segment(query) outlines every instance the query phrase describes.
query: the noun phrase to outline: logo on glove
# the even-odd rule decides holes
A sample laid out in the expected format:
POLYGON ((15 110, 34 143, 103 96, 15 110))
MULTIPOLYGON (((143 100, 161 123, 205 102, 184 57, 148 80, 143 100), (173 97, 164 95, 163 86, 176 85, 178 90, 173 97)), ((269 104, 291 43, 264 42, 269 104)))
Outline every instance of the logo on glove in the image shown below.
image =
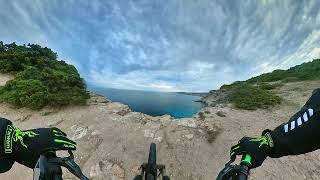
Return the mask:
POLYGON ((12 137, 15 130, 15 128, 10 125, 8 125, 6 130, 5 139, 5 153, 9 154, 12 153, 12 137))

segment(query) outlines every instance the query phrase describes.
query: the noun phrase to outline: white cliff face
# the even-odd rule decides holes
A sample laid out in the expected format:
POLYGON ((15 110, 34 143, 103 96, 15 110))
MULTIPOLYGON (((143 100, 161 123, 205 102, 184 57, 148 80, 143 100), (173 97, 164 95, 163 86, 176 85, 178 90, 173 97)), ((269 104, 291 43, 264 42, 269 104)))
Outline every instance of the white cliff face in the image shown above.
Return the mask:
MULTIPOLYGON (((222 107, 207 107, 203 109, 201 115, 196 115, 192 118, 175 119, 167 115, 158 117, 153 117, 137 112, 132 112, 126 105, 112 102, 105 97, 92 95, 87 106, 68 107, 60 110, 50 109, 44 109, 40 111, 34 111, 24 108, 17 109, 5 104, 0 104, 0 115, 13 121, 16 126, 25 129, 56 126, 64 131, 77 142, 76 160, 80 165, 86 175, 93 179, 102 180, 114 179, 121 180, 130 180, 139 172, 138 168, 143 162, 147 161, 150 142, 157 143, 158 162, 166 164, 168 173, 174 180, 197 179, 207 180, 216 178, 217 174, 228 160, 229 149, 243 136, 254 136, 260 134, 266 128, 272 129, 288 119, 296 110, 299 105, 308 98, 314 87, 319 86, 319 82, 315 83, 303 84, 295 83, 282 87, 278 92, 287 100, 292 102, 272 109, 252 111, 237 110, 228 106, 222 107), (305 88, 304 97, 289 89, 299 88, 303 86, 305 88)), ((317 179, 320 175, 320 170, 312 164, 319 164, 318 152, 308 154, 296 157, 284 157, 280 159, 268 159, 262 167, 254 170, 251 176, 252 179, 270 179, 280 177, 284 179, 300 179, 304 177, 308 179, 317 179)), ((32 179, 32 171, 16 163, 11 171, 0 175, 0 179, 14 179, 19 180, 32 179)), ((70 173, 65 172, 64 177, 73 179, 70 173)))

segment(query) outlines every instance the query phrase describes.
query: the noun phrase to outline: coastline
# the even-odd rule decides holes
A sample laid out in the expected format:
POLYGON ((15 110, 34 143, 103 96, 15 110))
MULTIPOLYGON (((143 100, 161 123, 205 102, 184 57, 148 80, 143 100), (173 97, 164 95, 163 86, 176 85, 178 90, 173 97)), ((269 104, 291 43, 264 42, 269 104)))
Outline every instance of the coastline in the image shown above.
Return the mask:
POLYGON ((189 118, 191 117, 202 109, 203 105, 197 102, 201 98, 198 96, 194 96, 176 93, 172 92, 173 93, 159 92, 154 92, 123 90, 117 90, 108 88, 100 87, 93 88, 91 87, 89 91, 102 95, 115 102, 119 102, 127 105, 134 111, 141 112, 153 116, 160 116, 168 114, 176 118, 189 118))
POLYGON ((206 92, 176 92, 174 93, 187 95, 198 96, 203 97, 209 94, 209 91, 208 93, 206 92))

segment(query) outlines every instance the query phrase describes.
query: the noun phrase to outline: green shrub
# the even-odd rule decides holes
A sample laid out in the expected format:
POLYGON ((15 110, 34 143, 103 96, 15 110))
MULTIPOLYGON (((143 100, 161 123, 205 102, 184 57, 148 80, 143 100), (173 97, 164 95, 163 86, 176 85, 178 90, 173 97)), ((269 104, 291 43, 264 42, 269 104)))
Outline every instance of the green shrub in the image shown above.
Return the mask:
POLYGON ((44 106, 48 103, 49 97, 49 93, 48 89, 41 81, 37 80, 31 80, 33 79, 29 80, 15 80, 9 81, 6 85, 1 91, 0 99, 7 102, 11 103, 17 106, 26 106, 30 107, 34 109, 38 109, 44 106))
POLYGON ((57 54, 53 52, 48 48, 42 48, 41 46, 32 44, 19 46, 14 43, 10 44, 4 44, 0 41, 0 72, 7 73, 11 73, 15 75, 15 79, 8 82, 0 91, 0 100, 4 102, 8 102, 21 107, 28 107, 34 109, 39 109, 47 105, 57 107, 68 105, 81 105, 86 104, 86 100, 90 97, 86 90, 86 86, 75 67, 57 59, 57 54))
POLYGON ((314 59, 313 61, 304 63, 300 65, 295 66, 287 70, 276 70, 270 73, 266 73, 256 77, 254 77, 245 82, 251 83, 268 82, 272 82, 281 80, 283 82, 301 81, 312 80, 320 80, 320 59, 314 59))
POLYGON ((241 81, 237 81, 231 84, 226 84, 221 86, 220 89, 225 90, 230 90, 234 88, 236 86, 242 83, 241 81))
POLYGON ((295 66, 287 70, 276 70, 270 73, 266 73, 250 79, 246 81, 238 81, 231 84, 221 86, 220 89, 229 92, 228 99, 237 107, 242 109, 253 110, 260 108, 264 108, 278 104, 281 102, 281 98, 275 94, 272 90, 278 87, 283 86, 283 83, 293 82, 297 81, 316 80, 320 80, 320 59, 315 59, 315 60, 295 66))
POLYGON ((297 77, 287 77, 283 79, 280 81, 284 83, 293 82, 300 81, 302 80, 297 77))
POLYGON ((281 82, 277 83, 273 83, 273 84, 262 82, 264 83, 259 83, 258 87, 259 85, 259 89, 260 88, 264 90, 272 90, 277 88, 283 86, 283 83, 281 82))
POLYGON ((249 110, 255 110, 259 108, 266 108, 281 103, 281 98, 272 92, 261 88, 260 87, 247 84, 244 83, 233 88, 231 91, 229 99, 237 108, 249 110))

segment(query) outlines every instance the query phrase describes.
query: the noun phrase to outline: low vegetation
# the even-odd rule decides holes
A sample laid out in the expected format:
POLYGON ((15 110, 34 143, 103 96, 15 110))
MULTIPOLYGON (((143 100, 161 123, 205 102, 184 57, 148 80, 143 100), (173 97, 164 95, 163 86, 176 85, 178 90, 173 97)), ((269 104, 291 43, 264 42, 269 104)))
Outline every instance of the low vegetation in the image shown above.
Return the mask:
POLYGON ((275 105, 281 103, 281 98, 271 91, 262 88, 258 86, 254 86, 249 84, 241 84, 239 85, 234 87, 231 92, 230 95, 230 102, 232 102, 237 108, 249 110, 255 110, 259 108, 267 108, 275 105))
POLYGON ((281 81, 284 83, 298 81, 316 80, 320 80, 320 59, 316 59, 312 61, 304 63, 300 65, 295 66, 287 70, 276 70, 270 73, 266 73, 256 77, 250 78, 247 82, 253 83, 266 82, 270 82, 281 81))
POLYGON ((234 83, 227 85, 223 85, 220 89, 224 90, 228 92, 228 100, 236 107, 242 109, 251 110, 255 110, 259 108, 266 108, 271 107, 277 104, 281 103, 282 100, 273 90, 284 85, 285 83, 299 81, 316 80, 320 80, 320 59, 316 59, 311 62, 304 63, 291 68, 287 70, 276 70, 270 73, 263 74, 259 76, 250 79, 246 81, 238 81, 234 83))
POLYGON ((227 91, 227 100, 233 104, 236 108, 248 110, 255 110, 259 108, 268 108, 281 103, 281 98, 273 91, 272 90, 283 85, 282 83, 270 84, 263 83, 259 84, 253 84, 246 82, 238 82, 228 85, 223 85, 220 89, 227 91))
POLYGON ((205 116, 203 112, 199 112, 199 114, 198 112, 199 120, 204 121, 205 120, 205 116))
POLYGON ((206 138, 209 143, 212 144, 216 139, 221 132, 222 130, 221 128, 215 127, 215 129, 207 130, 206 133, 206 138))
POLYGON ((4 44, 0 41, 0 72, 13 74, 16 77, 12 80, 7 82, 5 86, 0 88, 0 101, 11 103, 20 107, 28 107, 34 109, 39 109, 45 106, 59 107, 69 105, 83 105, 89 97, 84 81, 80 77, 79 73, 75 67, 57 59, 57 54, 47 47, 44 48, 38 45, 33 44, 23 45, 21 46, 14 43, 10 44, 4 44))

